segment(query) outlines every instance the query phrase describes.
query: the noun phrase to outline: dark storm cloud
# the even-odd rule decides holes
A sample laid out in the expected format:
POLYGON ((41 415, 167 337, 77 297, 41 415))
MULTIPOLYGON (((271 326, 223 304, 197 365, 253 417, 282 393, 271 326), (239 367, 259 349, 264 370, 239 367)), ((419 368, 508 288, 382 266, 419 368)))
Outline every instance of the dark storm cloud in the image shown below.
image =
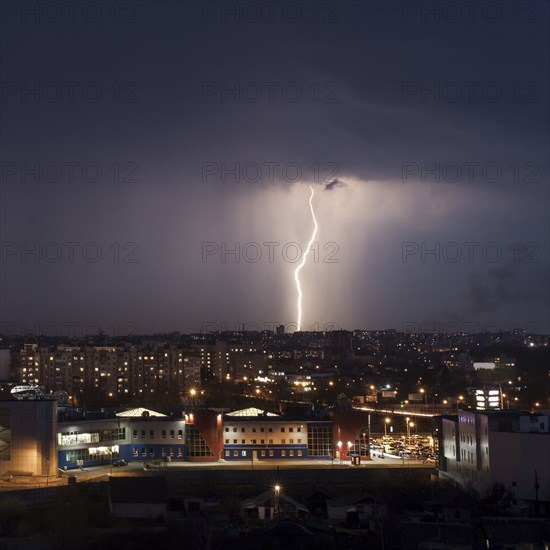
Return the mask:
POLYGON ((474 313, 492 313, 513 304, 522 303, 529 305, 545 305, 550 298, 549 285, 542 282, 550 280, 550 271, 547 267, 533 266, 529 269, 521 269, 512 262, 504 266, 489 269, 483 274, 477 273, 469 276, 469 291, 472 308, 474 313))
POLYGON ((339 188, 346 187, 346 184, 342 181, 337 178, 325 184, 325 190, 329 191, 335 188, 339 188))
POLYGON ((404 19, 402 2, 339 2, 336 20, 317 19, 306 3, 300 20, 262 18, 255 23, 223 17, 223 2, 208 4, 213 10, 205 14, 199 2, 140 2, 135 22, 113 23, 111 9, 100 22, 25 23, 3 20, 1 57, 4 86, 2 104, 2 159, 10 163, 2 179, 2 240, 20 246, 2 265, 0 318, 78 319, 135 320, 146 330, 197 330, 203 321, 292 321, 294 304, 291 262, 269 262, 263 242, 304 242, 311 229, 303 183, 321 184, 326 191, 341 188, 324 203, 324 192, 315 196, 321 224, 319 262, 305 269, 311 315, 349 326, 400 326, 403 320, 467 316, 502 315, 511 322, 534 315, 547 330, 548 295, 540 294, 538 310, 530 293, 544 286, 548 259, 548 96, 547 3, 538 3, 537 22, 524 24, 505 11, 497 23, 480 16, 450 24, 411 14, 404 19), (537 243, 539 265, 489 265, 481 258, 456 262, 422 260, 422 247, 468 242, 537 243), (30 245, 36 242, 79 242, 79 262, 21 261, 22 240, 30 245), (61 101, 40 93, 34 102, 33 87, 46 81, 61 85, 61 101), (259 243, 265 254, 259 262, 248 261, 241 250, 248 242, 259 243), (323 244, 334 241, 339 245, 338 264, 322 262, 323 244), (91 241, 101 245, 101 261, 82 260, 82 248, 91 241), (402 264, 402 242, 416 243, 418 253, 402 264), (240 246, 239 262, 222 252, 222 243, 240 246), (202 261, 204 242, 217 244, 219 252, 202 261), (69 183, 68 166, 75 166, 75 181, 69 183))

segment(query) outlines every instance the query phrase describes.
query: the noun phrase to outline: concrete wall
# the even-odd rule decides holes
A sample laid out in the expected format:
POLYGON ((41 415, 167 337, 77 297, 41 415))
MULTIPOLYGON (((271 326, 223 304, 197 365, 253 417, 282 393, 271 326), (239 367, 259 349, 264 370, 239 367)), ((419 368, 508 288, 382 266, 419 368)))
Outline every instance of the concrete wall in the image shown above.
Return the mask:
POLYGON ((0 475, 10 472, 28 472, 34 475, 56 475, 58 465, 56 440, 57 426, 57 402, 52 400, 36 400, 20 401, 14 400, 12 401, 0 401, 0 415, 4 435, 0 436, 9 446, 9 454, 5 452, 4 457, 9 456, 9 459, 0 460, 0 475))
POLYGON ((549 501, 550 497, 550 434, 495 432, 490 434, 491 474, 491 482, 502 482, 514 492, 519 500, 524 499, 535 500, 535 471, 537 474, 539 487, 539 499, 549 501))
POLYGON ((111 503, 111 512, 114 517, 121 518, 154 518, 165 517, 167 512, 167 506, 163 503, 115 503, 111 503))

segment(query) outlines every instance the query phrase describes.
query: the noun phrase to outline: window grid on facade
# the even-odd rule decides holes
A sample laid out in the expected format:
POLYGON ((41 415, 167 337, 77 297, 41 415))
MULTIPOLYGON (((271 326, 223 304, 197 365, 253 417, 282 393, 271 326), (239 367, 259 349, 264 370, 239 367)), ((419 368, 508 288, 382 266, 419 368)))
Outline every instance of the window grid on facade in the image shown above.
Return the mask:
POLYGON ((187 452, 189 457, 212 457, 214 454, 201 434, 194 424, 186 424, 187 448, 187 452))
POLYGON ((332 456, 333 438, 333 432, 331 426, 308 426, 308 456, 332 456))

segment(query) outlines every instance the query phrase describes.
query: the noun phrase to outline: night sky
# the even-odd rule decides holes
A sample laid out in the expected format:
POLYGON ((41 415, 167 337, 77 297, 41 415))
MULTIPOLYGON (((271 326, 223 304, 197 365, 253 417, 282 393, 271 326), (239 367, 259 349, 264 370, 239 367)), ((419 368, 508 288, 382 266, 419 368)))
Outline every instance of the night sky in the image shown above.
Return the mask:
POLYGON ((319 231, 301 274, 304 311, 302 329, 492 330, 518 327, 541 333, 550 331, 549 206, 549 2, 276 1, 268 2, 75 2, 3 2, 1 17, 1 242, 0 320, 4 334, 25 332, 82 333, 99 324, 107 333, 194 332, 236 327, 265 328, 296 323, 296 244, 304 250, 314 228, 308 205, 311 184, 319 231))

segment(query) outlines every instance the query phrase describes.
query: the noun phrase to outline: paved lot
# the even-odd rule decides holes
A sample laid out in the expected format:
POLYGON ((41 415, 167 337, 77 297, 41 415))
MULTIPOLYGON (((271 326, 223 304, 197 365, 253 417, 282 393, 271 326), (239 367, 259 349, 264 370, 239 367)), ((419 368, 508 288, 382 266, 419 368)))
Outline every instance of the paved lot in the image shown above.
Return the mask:
POLYGON ((240 472, 239 479, 248 472, 291 471, 313 470, 318 471, 318 476, 323 476, 322 470, 326 471, 328 475, 347 472, 347 476, 360 471, 364 472, 375 469, 434 469, 434 462, 425 463, 418 460, 409 460, 388 455, 383 459, 378 456, 357 466, 351 465, 349 461, 340 463, 340 460, 279 460, 231 461, 222 460, 215 462, 180 462, 162 463, 160 467, 152 467, 145 469, 142 461, 132 461, 127 466, 117 467, 108 465, 98 466, 81 469, 68 470, 59 476, 41 476, 15 477, 10 481, 0 481, 0 490, 5 491, 24 489, 43 488, 68 484, 71 476, 76 477, 76 483, 107 480, 110 475, 119 476, 153 475, 163 473, 178 475, 194 474, 219 472, 225 478, 231 476, 231 472, 240 472))

